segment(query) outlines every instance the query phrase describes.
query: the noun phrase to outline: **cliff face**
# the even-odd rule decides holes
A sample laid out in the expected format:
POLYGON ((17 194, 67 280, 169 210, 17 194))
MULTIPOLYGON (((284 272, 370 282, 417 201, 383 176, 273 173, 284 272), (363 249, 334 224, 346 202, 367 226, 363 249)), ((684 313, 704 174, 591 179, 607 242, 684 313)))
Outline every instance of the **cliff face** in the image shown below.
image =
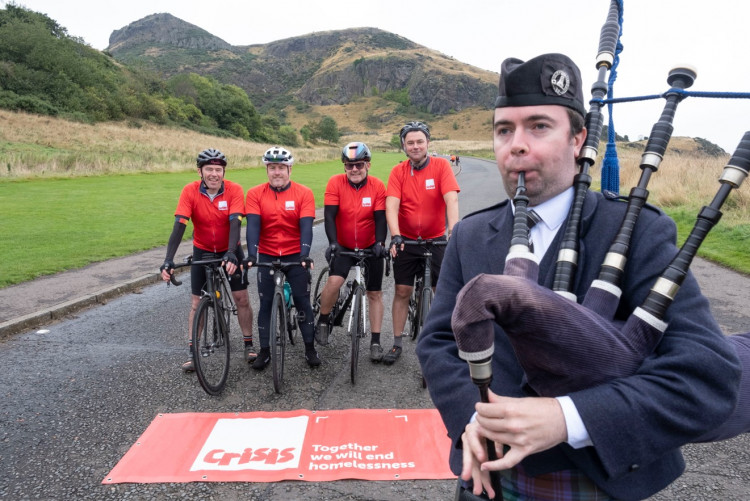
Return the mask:
POLYGON ((357 98, 393 92, 405 93, 408 103, 424 111, 438 115, 471 107, 491 108, 496 93, 497 75, 460 62, 397 35, 374 28, 361 28, 316 33, 277 41, 268 44, 243 47, 232 46, 198 27, 167 14, 153 14, 112 33, 108 50, 115 58, 130 64, 135 63, 160 72, 167 77, 178 73, 191 72, 212 76, 223 83, 235 84, 244 89, 256 105, 297 100, 313 105, 337 105, 346 104, 357 98))
POLYGON ((119 30, 115 30, 110 36, 108 51, 114 54, 126 50, 130 47, 150 44, 155 45, 163 44, 179 48, 205 50, 231 49, 231 45, 219 38, 196 26, 181 20, 167 13, 152 14, 119 30))

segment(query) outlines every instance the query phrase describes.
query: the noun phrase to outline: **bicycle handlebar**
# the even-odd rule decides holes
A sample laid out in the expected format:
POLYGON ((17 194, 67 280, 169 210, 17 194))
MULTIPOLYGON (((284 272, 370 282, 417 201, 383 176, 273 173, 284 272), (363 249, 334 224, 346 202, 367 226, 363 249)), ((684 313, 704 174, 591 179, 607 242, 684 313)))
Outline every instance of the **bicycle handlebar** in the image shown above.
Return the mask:
MULTIPOLYGON (((217 265, 224 262, 224 258, 216 258, 203 260, 193 261, 193 256, 189 256, 185 258, 185 262, 177 264, 174 266, 173 270, 188 266, 197 265, 217 265)), ((173 285, 178 286, 182 285, 183 282, 176 279, 174 273, 170 273, 170 281, 173 285)))
POLYGON ((404 239, 403 243, 406 245, 413 245, 428 246, 426 247, 433 246, 445 246, 449 243, 447 240, 429 239, 422 239, 420 238, 416 240, 410 240, 404 239))
POLYGON ((256 262, 252 267, 264 267, 276 269, 280 269, 284 267, 295 266, 302 266, 301 262, 283 262, 279 260, 275 260, 270 262, 256 262))
POLYGON ((359 259, 364 259, 370 257, 374 257, 374 252, 370 249, 356 249, 352 251, 343 250, 339 250, 337 254, 341 256, 346 256, 353 257, 359 259))
MULTIPOLYGON (((338 255, 341 256, 352 257, 356 259, 361 262, 368 258, 373 257, 379 257, 374 254, 373 250, 368 248, 369 249, 356 249, 352 251, 340 250, 338 251, 338 255)), ((384 257, 386 262, 385 263, 385 275, 388 276, 390 275, 390 255, 386 254, 384 257)))

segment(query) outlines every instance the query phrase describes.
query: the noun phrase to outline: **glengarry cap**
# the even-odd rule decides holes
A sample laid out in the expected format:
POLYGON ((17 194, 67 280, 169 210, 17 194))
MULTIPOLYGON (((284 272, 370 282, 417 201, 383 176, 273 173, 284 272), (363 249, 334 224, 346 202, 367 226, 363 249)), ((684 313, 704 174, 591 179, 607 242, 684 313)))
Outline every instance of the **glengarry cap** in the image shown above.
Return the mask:
POLYGON ((552 53, 538 56, 525 62, 516 58, 508 58, 501 64, 501 74, 499 82, 499 94, 495 103, 495 108, 546 105, 561 105, 572 109, 584 116, 586 112, 583 101, 582 86, 580 71, 573 61, 563 54, 552 53))

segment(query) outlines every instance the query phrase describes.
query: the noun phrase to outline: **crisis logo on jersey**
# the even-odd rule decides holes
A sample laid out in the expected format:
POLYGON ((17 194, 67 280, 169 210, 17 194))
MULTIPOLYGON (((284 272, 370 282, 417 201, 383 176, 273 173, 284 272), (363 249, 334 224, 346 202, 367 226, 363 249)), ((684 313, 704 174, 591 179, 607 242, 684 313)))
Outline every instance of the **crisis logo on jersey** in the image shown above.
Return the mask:
POLYGON ((295 202, 292 200, 290 200, 285 202, 285 210, 290 211, 296 210, 295 209, 295 202))
POLYGON ((426 190, 433 190, 436 188, 434 179, 427 179, 425 182, 425 186, 426 190))
POLYGON ((223 211, 227 211, 228 209, 228 202, 224 200, 218 202, 218 210, 223 211))
POLYGON ((363 197, 362 202, 362 207, 371 207, 372 205, 372 201, 371 197, 363 197))

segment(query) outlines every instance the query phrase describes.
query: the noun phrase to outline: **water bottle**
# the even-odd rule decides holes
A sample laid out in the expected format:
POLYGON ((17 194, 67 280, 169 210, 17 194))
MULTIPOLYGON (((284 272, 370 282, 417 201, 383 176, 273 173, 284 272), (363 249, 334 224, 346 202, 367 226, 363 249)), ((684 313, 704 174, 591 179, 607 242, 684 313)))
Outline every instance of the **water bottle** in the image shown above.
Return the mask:
POLYGON ((291 285, 289 284, 290 283, 285 281, 284 286, 284 297, 285 305, 290 308, 292 299, 291 285))

